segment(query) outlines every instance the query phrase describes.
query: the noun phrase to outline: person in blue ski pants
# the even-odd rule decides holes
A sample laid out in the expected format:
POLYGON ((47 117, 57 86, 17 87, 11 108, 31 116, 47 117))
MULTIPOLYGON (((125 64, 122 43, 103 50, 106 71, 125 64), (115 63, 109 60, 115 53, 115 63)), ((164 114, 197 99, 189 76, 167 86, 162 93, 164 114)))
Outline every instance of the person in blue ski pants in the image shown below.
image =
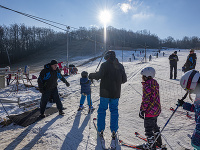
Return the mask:
POLYGON ((127 80, 127 76, 126 76, 124 68, 122 64, 118 62, 118 59, 117 59, 114 51, 109 51, 105 54, 104 58, 107 62, 102 63, 100 67, 99 72, 89 74, 89 79, 93 79, 97 80, 101 79, 100 86, 100 104, 98 109, 97 124, 98 132, 103 135, 103 132, 105 128, 105 123, 106 111, 109 105, 109 107, 111 115, 110 122, 110 127, 112 134, 113 139, 115 139, 117 130, 118 130, 118 115, 119 117, 118 110, 118 104, 121 92, 121 84, 125 83, 127 80))

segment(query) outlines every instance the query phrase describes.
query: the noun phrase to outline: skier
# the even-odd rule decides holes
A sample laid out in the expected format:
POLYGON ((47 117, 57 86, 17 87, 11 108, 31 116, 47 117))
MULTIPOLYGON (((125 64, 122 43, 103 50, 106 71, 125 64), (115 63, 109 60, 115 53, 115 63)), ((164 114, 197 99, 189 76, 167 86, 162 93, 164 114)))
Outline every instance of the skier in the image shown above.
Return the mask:
POLYGON ((179 60, 177 55, 177 51, 173 51, 175 52, 173 53, 169 56, 170 70, 170 79, 172 79, 173 75, 173 69, 174 71, 174 79, 176 79, 177 75, 177 63, 179 60))
POLYGON ((91 80, 88 79, 88 72, 84 71, 81 73, 82 78, 80 78, 81 92, 81 96, 79 109, 77 110, 81 110, 85 107, 83 105, 85 101, 86 95, 87 97, 87 101, 89 108, 89 110, 94 110, 94 109, 92 105, 91 94, 91 90, 90 86, 91 84, 91 80))
MULTIPOLYGON (((148 147, 152 144, 153 144, 155 137, 159 134, 160 131, 158 126, 157 123, 157 119, 159 115, 161 112, 160 98, 159 93, 159 85, 155 79, 153 79, 155 76, 155 69, 151 67, 145 67, 141 72, 142 77, 143 81, 142 83, 143 87, 143 91, 142 102, 140 108, 139 117, 143 119, 144 119, 145 134, 147 137, 147 142, 148 142, 145 146, 148 150, 148 147)), ((152 150, 156 150, 156 146, 161 147, 162 145, 162 140, 160 135, 159 137, 154 145, 153 145, 152 150)))
POLYGON ((110 123, 110 127, 112 134, 111 148, 115 148, 116 133, 118 129, 118 116, 119 118, 118 109, 118 104, 120 96, 121 90, 121 84, 126 82, 127 80, 127 76, 126 76, 124 68, 122 64, 118 62, 115 52, 110 50, 105 54, 104 59, 107 61, 103 63, 102 62, 99 72, 89 74, 89 78, 97 80, 101 79, 100 86, 100 102, 98 110, 97 123, 98 132, 100 132, 102 138, 103 136, 103 132, 105 128, 105 123, 106 111, 108 108, 108 103, 109 105, 109 109, 111 114, 110 123))
POLYGON ((58 94, 57 83, 58 78, 65 83, 68 88, 70 85, 64 77, 62 76, 60 71, 57 66, 58 62, 56 60, 52 60, 51 62, 45 65, 44 64, 44 69, 41 71, 37 82, 38 82, 39 91, 43 94, 42 95, 40 105, 40 117, 43 118, 45 117, 44 113, 45 111, 46 105, 50 98, 51 96, 56 103, 57 107, 59 111, 59 115, 64 115, 62 103, 61 102, 58 94))
POLYGON ((194 104, 189 103, 185 102, 182 100, 178 100, 178 105, 183 107, 184 110, 195 112, 195 116, 196 126, 191 139, 191 144, 195 149, 196 150, 200 150, 200 75, 199 71, 195 70, 191 70, 187 72, 181 77, 180 83, 182 88, 187 89, 185 90, 189 91, 189 94, 194 93, 192 94, 196 94, 196 98, 195 99, 194 104))
POLYGON ((196 63, 196 58, 197 60, 196 53, 194 53, 194 49, 190 49, 190 53, 187 57, 187 58, 186 62, 182 68, 182 69, 184 73, 190 70, 195 69, 196 63))

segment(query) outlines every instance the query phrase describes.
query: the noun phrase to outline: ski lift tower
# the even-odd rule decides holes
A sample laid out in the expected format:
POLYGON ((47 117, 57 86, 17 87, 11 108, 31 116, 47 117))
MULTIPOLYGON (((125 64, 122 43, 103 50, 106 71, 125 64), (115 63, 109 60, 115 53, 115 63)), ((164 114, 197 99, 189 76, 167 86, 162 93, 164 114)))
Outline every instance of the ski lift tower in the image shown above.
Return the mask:
POLYGON ((68 45, 69 41, 68 38, 70 26, 67 26, 67 64, 66 62, 67 68, 69 67, 68 62, 69 64, 68 53, 68 45))

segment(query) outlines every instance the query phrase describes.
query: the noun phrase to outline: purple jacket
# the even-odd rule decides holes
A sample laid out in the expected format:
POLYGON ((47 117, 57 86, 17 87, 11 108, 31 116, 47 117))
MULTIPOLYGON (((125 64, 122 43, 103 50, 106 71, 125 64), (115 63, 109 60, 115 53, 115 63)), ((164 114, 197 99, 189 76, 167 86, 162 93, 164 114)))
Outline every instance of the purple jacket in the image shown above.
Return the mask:
POLYGON ((143 88, 143 92, 142 101, 140 109, 141 110, 145 112, 145 117, 153 117, 158 116, 161 112, 160 98, 159 93, 159 85, 156 80, 152 79, 151 79, 149 80, 148 80, 144 82, 142 82, 143 88))

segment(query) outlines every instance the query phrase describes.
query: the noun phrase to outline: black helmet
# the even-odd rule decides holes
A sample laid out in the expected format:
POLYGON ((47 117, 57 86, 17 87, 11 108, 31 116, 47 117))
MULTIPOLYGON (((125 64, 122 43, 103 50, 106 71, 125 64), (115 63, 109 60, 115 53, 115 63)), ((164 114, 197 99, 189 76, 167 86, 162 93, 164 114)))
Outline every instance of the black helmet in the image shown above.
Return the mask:
POLYGON ((88 72, 84 71, 81 73, 81 75, 83 78, 87 78, 88 76, 88 72))
POLYGON ((112 59, 110 60, 114 60, 116 57, 116 55, 114 51, 110 50, 107 52, 106 53, 104 57, 105 60, 112 59))

